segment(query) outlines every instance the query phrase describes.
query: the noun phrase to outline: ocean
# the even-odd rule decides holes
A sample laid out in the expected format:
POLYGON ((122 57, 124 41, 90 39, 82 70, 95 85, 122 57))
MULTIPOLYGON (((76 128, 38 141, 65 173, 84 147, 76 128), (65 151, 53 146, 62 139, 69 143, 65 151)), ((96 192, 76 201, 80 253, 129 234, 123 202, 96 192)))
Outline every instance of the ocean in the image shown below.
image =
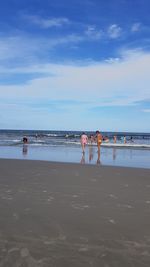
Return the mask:
MULTIPOLYGON (((81 131, 57 131, 51 130, 47 131, 23 130, 0 130, 0 158, 14 158, 25 159, 42 160, 55 161, 68 162, 83 163, 92 164, 109 165, 122 166, 139 167, 150 168, 150 133, 105 132, 101 132, 104 137, 108 136, 106 137, 110 140, 106 142, 104 141, 102 142, 100 159, 97 158, 97 151, 96 142, 91 146, 87 146, 85 155, 83 156, 81 152, 80 137, 82 133, 81 131), (28 144, 26 145, 23 144, 23 137, 27 136, 28 144), (117 137, 117 141, 115 144, 113 138, 115 134, 117 137), (126 139, 125 145, 123 139, 125 135, 126 139)), ((85 132, 89 137, 91 134, 95 135, 95 132, 85 132)))
MULTIPOLYGON (((82 133, 81 131, 45 131, 25 130, 0 130, 0 146, 21 146, 23 138, 25 135, 28 139, 30 147, 31 146, 76 146, 80 144, 80 137, 82 133)), ((102 136, 107 136, 109 139, 109 143, 107 143, 107 146, 112 145, 112 144, 116 146, 121 145, 123 145, 123 137, 126 136, 126 140, 127 140, 126 146, 150 148, 150 133, 132 133, 118 132, 120 133, 112 132, 102 132, 102 136), (118 136, 117 137, 117 141, 116 145, 114 144, 113 139, 114 135, 118 136)), ((95 132, 86 132, 86 133, 89 137, 91 134, 95 135, 95 132)), ((104 141, 103 143, 104 147, 106 144, 104 141)))

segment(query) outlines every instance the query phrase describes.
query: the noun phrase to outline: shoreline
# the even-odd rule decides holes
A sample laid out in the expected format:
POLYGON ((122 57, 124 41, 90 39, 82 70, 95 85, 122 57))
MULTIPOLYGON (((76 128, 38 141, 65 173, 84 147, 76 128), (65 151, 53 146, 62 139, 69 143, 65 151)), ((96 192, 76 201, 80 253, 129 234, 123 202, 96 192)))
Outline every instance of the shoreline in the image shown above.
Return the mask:
POLYGON ((1 147, 0 152, 0 158, 11 159, 37 160, 57 162, 76 163, 95 165, 108 166, 117 166, 145 168, 150 169, 150 165, 149 161, 150 157, 150 150, 145 149, 141 150, 126 148, 115 148, 101 147, 100 154, 97 153, 97 146, 87 146, 85 150, 85 154, 83 156, 80 146, 76 147, 67 147, 65 146, 60 148, 60 146, 49 147, 24 145, 19 147, 11 146, 13 147, 6 146, 8 147, 1 147))
POLYGON ((77 166, 77 167, 81 166, 82 168, 90 167, 94 167, 99 169, 103 168, 113 169, 128 169, 139 170, 143 170, 150 171, 150 168, 138 167, 126 166, 122 166, 106 165, 102 165, 87 163, 83 164, 79 162, 72 162, 54 161, 45 160, 33 159, 25 159, 19 158, 21 159, 11 158, 0 158, 0 165, 3 160, 5 164, 5 161, 9 163, 10 162, 18 163, 23 161, 27 162, 27 165, 30 162, 42 164, 55 165, 65 166, 66 164, 66 168, 68 166, 77 166))
POLYGON ((59 267, 74 266, 87 267, 125 266, 150 267, 150 233, 149 229, 150 221, 150 170, 146 169, 108 166, 84 165, 77 163, 64 163, 30 160, 0 159, 0 215, 0 262, 1 266, 32 266, 45 267, 54 266, 59 267))

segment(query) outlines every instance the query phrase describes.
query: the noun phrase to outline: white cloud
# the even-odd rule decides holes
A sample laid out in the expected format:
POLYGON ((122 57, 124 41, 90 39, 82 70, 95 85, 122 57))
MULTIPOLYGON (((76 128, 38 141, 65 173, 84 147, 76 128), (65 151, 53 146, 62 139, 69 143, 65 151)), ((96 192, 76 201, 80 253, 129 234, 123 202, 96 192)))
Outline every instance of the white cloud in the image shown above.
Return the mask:
POLYGON ((86 35, 91 39, 97 39, 95 40, 100 39, 101 39, 102 35, 102 31, 98 30, 97 30, 95 26, 88 26, 86 32, 85 30, 85 35, 86 35))
POLYGON ((110 25, 107 32, 109 37, 109 38, 114 39, 115 39, 121 36, 122 32, 121 26, 120 28, 117 24, 113 24, 111 25, 110 25))
POLYGON ((138 32, 139 31, 141 27, 141 23, 134 23, 131 28, 131 32, 138 32))
POLYGON ((15 59, 14 63, 15 65, 16 60, 21 60, 22 64, 26 63, 27 62, 36 61, 40 55, 47 55, 52 49, 58 46, 65 45, 73 44, 77 44, 84 41, 85 40, 85 36, 81 35, 70 34, 62 37, 53 38, 49 37, 50 38, 46 37, 34 38, 30 37, 20 34, 20 35, 4 37, 0 39, 0 61, 9 60, 15 59))
POLYGON ((38 25, 42 28, 47 28, 56 27, 60 27, 64 25, 69 24, 70 22, 68 18, 61 17, 57 18, 53 18, 47 19, 32 15, 25 15, 24 17, 29 21, 33 23, 34 24, 38 25))
POLYGON ((43 39, 36 39, 25 37, 26 36, 19 34, 21 35, 3 37, 3 38, 0 39, 0 61, 9 60, 15 59, 14 64, 20 58, 23 65, 25 60, 26 63, 27 61, 29 62, 33 61, 33 58, 35 60, 37 54, 42 50, 41 48, 43 45, 45 49, 48 45, 45 41, 45 47, 43 44, 43 39))
POLYGON ((150 98, 150 89, 149 91, 150 77, 149 73, 150 65, 150 53, 145 53, 141 51, 129 51, 122 51, 121 60, 116 61, 112 59, 108 62, 90 62, 85 65, 74 62, 67 64, 42 64, 30 65, 27 67, 13 69, 4 67, 0 69, 0 74, 15 74, 33 73, 46 74, 46 77, 38 78, 30 80, 27 84, 21 85, 0 85, 0 101, 1 127, 4 128, 52 129, 72 129, 81 130, 84 126, 87 129, 97 128, 97 123, 107 130, 133 130, 141 131, 141 127, 146 131, 150 130, 144 120, 132 123, 133 119, 131 114, 131 118, 122 121, 120 111, 117 117, 113 117, 113 113, 108 115, 107 109, 104 117, 100 115, 99 107, 124 106, 135 106, 136 110, 141 109, 140 102, 144 111, 149 115, 150 110, 144 105, 150 98), (97 106, 98 108, 96 113, 91 113, 97 106))
POLYGON ((121 59, 117 57, 118 58, 109 58, 105 60, 105 62, 109 63, 113 63, 111 64, 116 63, 120 61, 121 61, 121 59))
POLYGON ((20 43, 20 46, 22 46, 21 44, 21 40, 20 38, 16 36, 17 37, 12 36, 14 37, 9 36, 11 37, 5 37, 0 39, 0 60, 6 59, 10 59, 16 57, 20 54, 20 50, 15 48, 18 46, 19 48, 18 44, 20 43))
POLYGON ((150 113, 150 109, 144 109, 141 111, 148 113, 150 113))
MULTIPOLYGON (((96 63, 98 62, 92 62, 87 65, 82 66, 76 63, 68 64, 42 64, 31 66, 27 68, 13 69, 14 73, 37 72, 45 73, 47 77, 40 78, 31 80, 28 84, 22 85, 14 85, 0 86, 0 93, 1 97, 11 99, 15 98, 20 99, 40 99, 60 100, 73 99, 76 101, 85 101, 89 102, 89 107, 93 105, 107 106, 116 105, 133 105, 137 101, 141 101, 144 99, 150 99, 150 89, 149 91, 150 77, 149 73, 150 65, 150 53, 138 53, 129 51, 129 52, 124 53, 123 60, 111 62, 111 64, 104 62, 96 63)), ((3 69, 3 70, 8 73, 13 71, 10 69, 3 69)))

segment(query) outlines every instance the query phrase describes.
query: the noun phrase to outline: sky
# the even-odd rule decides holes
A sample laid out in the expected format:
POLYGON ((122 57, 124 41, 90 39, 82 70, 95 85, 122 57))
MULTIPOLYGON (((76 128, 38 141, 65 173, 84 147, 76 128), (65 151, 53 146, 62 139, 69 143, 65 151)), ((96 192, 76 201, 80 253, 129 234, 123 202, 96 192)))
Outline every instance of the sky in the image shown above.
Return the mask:
POLYGON ((88 130, 113 131, 150 132, 150 18, 149 14, 150 6, 150 0, 41 0, 6 0, 1 2, 0 15, 0 129, 24 129, 47 130, 79 130, 84 131, 88 130))

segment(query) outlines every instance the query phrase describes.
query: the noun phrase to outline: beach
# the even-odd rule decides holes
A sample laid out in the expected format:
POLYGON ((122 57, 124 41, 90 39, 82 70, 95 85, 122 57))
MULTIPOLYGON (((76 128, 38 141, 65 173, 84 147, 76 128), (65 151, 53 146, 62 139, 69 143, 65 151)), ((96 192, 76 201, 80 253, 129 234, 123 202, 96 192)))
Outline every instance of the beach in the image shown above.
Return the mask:
POLYGON ((35 160, 39 160, 53 162, 76 163, 104 166, 122 166, 127 167, 146 168, 150 169, 150 149, 139 149, 123 148, 101 147, 100 155, 98 155, 96 146, 87 146, 85 150, 85 154, 83 155, 80 145, 75 147, 69 146, 52 146, 54 147, 46 146, 33 146, 29 144, 28 145, 12 146, 0 146, 0 158, 11 159, 35 160))
POLYGON ((132 168, 104 166, 72 163, 63 163, 33 160, 0 159, 0 228, 0 266, 22 267, 26 266, 33 267, 47 267, 51 266, 60 267, 82 267, 86 266, 103 267, 134 267, 150 266, 150 170, 142 168, 132 168))
MULTIPOLYGON (((117 140, 115 144, 113 139, 114 133, 103 133, 104 137, 106 134, 109 138, 109 142, 102 142, 101 146, 100 155, 98 155, 97 150, 97 146, 96 142, 91 143, 90 140, 85 149, 85 153, 83 156, 80 139, 82 132, 80 131, 39 131, 39 132, 31 130, 26 131, 18 130, 0 130, 0 158, 11 159, 39 160, 53 162, 79 163, 86 164, 97 165, 120 166, 125 167, 146 168, 150 168, 150 134, 142 133, 126 133, 127 139, 127 143, 123 144, 122 137, 125 133, 117 133, 117 140), (24 144, 22 140, 26 136, 29 142, 24 144)), ((87 132, 88 136, 90 136, 91 132, 87 132)))

